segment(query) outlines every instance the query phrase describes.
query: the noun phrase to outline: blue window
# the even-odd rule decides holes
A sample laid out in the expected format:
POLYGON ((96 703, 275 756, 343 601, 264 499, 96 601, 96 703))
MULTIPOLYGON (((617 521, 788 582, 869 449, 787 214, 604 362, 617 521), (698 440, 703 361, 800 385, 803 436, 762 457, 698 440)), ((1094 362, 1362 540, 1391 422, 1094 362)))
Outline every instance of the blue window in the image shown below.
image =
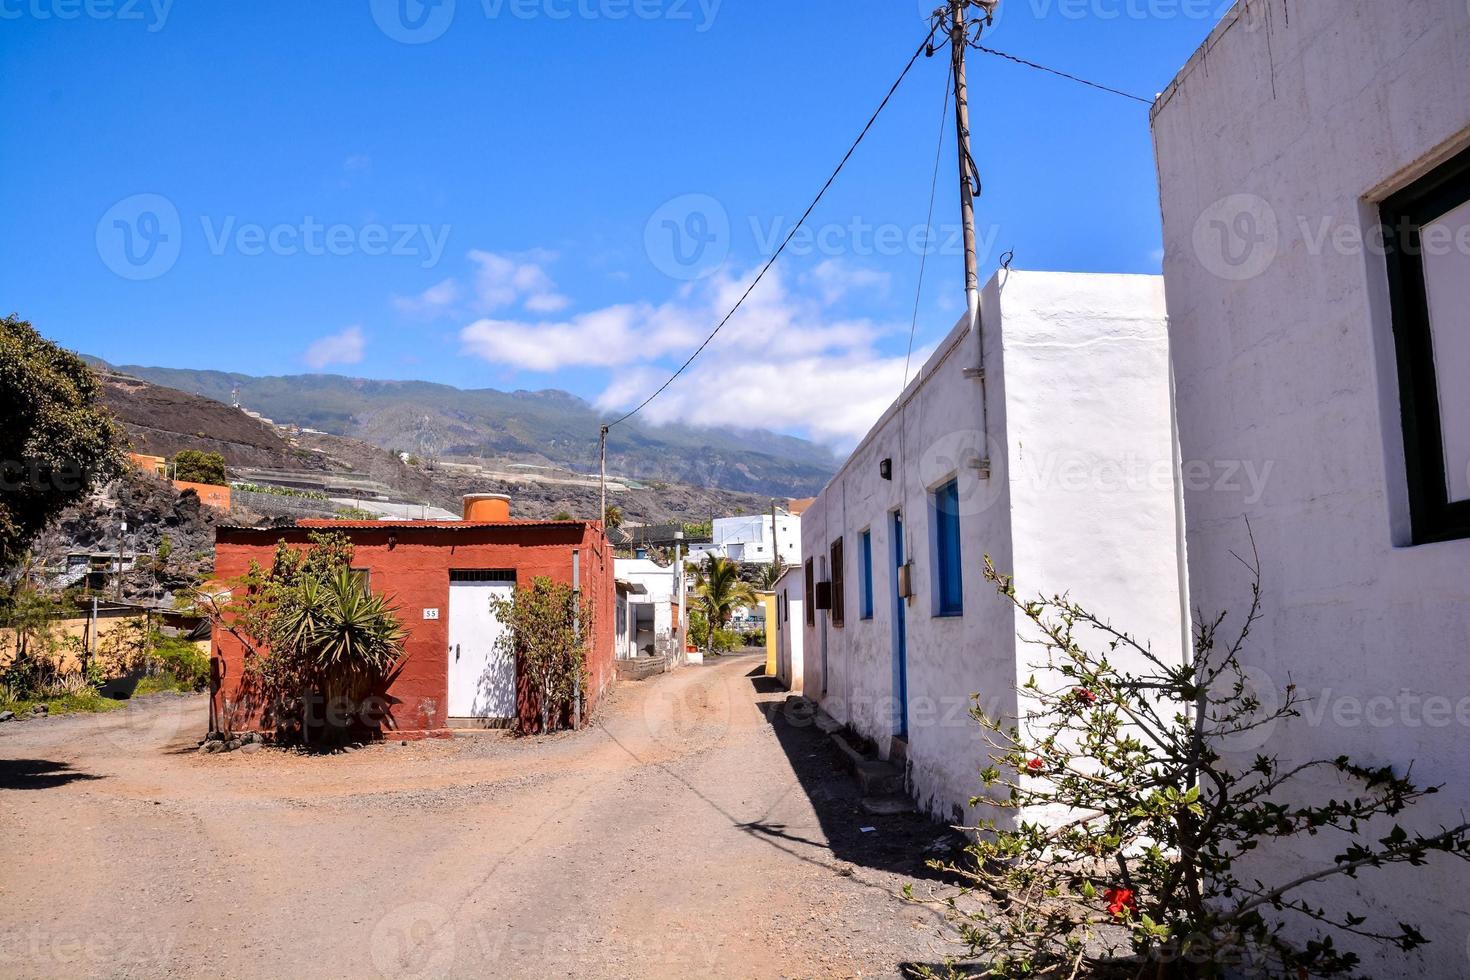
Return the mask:
POLYGON ((871 530, 866 530, 861 533, 860 540, 860 593, 861 597, 860 618, 864 620, 869 620, 873 618, 873 610, 872 549, 871 530))
POLYGON ((952 480, 937 489, 934 494, 935 547, 937 588, 936 593, 936 613, 940 616, 958 616, 963 614, 963 594, 958 489, 958 480, 952 480))

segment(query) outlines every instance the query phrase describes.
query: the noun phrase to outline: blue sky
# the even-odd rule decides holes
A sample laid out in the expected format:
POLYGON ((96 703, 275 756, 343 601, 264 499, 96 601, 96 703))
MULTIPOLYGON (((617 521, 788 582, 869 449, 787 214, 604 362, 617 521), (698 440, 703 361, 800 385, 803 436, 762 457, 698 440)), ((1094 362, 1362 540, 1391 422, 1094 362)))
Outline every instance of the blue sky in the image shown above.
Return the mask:
MULTIPOLYGON (((283 374, 319 370, 378 378, 422 378, 468 387, 563 388, 613 408, 637 401, 694 347, 810 200, 926 31, 919 0, 445 0, 356 0, 308 5, 277 0, 0 0, 1 174, 0 292, 5 305, 63 344, 118 362, 283 374)), ((658 403, 654 418, 735 419, 842 443, 858 436, 900 385, 947 76, 947 59, 921 60, 791 252, 695 373, 658 403)), ((1018 268, 1151 273, 1160 269, 1159 215, 1146 107, 972 52, 972 131, 986 189, 977 209, 986 275, 1009 249, 1018 268)), ((1007 0, 987 44, 1149 97, 1166 85, 1228 6, 1223 0, 1007 0)), ((950 243, 957 213, 952 125, 946 124, 935 227, 915 345, 921 350, 946 332, 961 307, 961 261, 950 243)))

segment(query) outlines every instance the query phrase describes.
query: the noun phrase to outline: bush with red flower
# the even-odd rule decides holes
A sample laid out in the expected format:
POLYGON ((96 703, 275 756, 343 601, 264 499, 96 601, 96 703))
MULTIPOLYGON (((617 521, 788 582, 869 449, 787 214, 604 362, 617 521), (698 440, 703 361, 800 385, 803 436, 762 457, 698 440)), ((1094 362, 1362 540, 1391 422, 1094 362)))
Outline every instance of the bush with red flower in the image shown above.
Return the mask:
POLYGON ((1420 865, 1435 854, 1470 860, 1470 825, 1413 833, 1394 821, 1435 787, 1418 787, 1404 774, 1339 758, 1285 764, 1269 753, 1246 759, 1221 754, 1221 741, 1299 716, 1304 700, 1289 686, 1278 707, 1266 709, 1247 683, 1239 655, 1261 613, 1260 564, 1254 564, 1253 602, 1230 643, 1221 641, 1224 614, 1198 628, 1191 657, 1162 656, 1065 596, 1019 601, 1011 578, 998 574, 987 558, 986 577, 1022 612, 1031 639, 1044 651, 1035 676, 1020 689, 1021 717, 1001 719, 972 708, 990 743, 992 761, 981 774, 987 793, 971 801, 984 814, 965 862, 935 865, 965 880, 965 887, 943 899, 967 949, 965 976, 1036 977, 1150 977, 1158 980, 1246 975, 1294 979, 1355 973, 1359 958, 1333 940, 1344 935, 1409 951, 1427 941, 1411 924, 1371 922, 1368 913, 1335 916, 1304 898, 1304 887, 1392 865, 1420 865), (1268 865, 1237 873, 1236 864, 1264 841, 1328 833, 1342 841, 1341 854, 1317 871, 1279 882, 1258 879, 1268 865), (1291 789, 1294 779, 1314 769, 1333 772, 1358 788, 1326 802, 1306 803, 1291 789))

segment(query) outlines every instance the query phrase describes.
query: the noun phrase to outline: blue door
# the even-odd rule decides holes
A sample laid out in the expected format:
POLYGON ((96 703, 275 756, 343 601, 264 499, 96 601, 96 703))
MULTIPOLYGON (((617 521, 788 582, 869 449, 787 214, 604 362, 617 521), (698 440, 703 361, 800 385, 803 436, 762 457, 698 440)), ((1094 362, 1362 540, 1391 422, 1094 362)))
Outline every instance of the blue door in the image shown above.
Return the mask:
POLYGON ((892 539, 894 562, 894 569, 892 593, 894 606, 894 687, 897 704, 896 733, 903 738, 908 736, 906 617, 907 600, 899 594, 899 571, 905 563, 905 546, 903 522, 901 512, 895 511, 892 518, 892 539))

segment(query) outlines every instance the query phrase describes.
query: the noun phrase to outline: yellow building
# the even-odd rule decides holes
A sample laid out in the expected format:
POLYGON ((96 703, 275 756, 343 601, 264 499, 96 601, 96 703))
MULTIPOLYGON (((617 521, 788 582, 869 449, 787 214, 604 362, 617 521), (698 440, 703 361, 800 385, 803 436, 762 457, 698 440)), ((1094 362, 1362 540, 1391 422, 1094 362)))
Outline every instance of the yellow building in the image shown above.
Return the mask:
POLYGON ((766 653, 765 676, 772 677, 777 676, 777 634, 776 630, 777 618, 776 596, 774 592, 758 592, 765 615, 765 647, 766 653))

